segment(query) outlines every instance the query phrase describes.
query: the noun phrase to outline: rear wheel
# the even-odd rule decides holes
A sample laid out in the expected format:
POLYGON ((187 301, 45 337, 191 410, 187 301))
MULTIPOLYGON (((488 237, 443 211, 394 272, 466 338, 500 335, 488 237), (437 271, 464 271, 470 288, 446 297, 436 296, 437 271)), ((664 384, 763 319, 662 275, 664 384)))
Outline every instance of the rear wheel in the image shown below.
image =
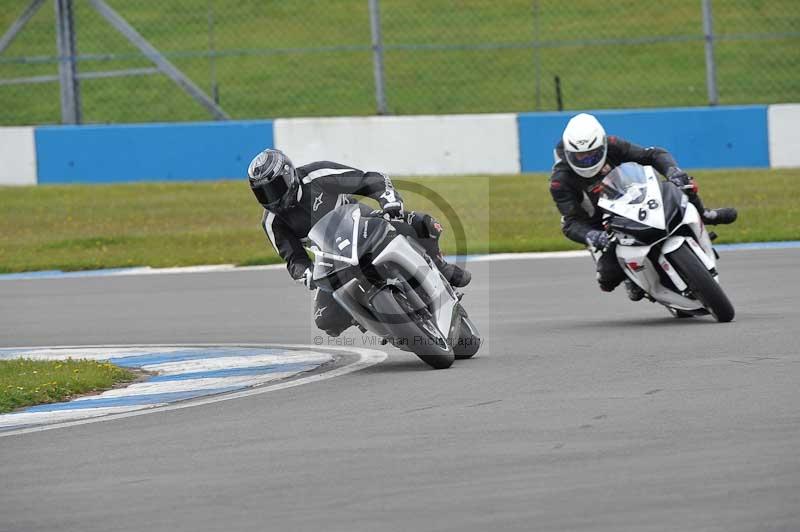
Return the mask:
POLYGON ((379 314, 391 318, 383 323, 394 335, 394 343, 398 348, 412 352, 427 364, 436 369, 444 369, 450 367, 455 359, 453 351, 448 344, 447 339, 442 337, 431 318, 421 317, 419 313, 413 310, 403 294, 391 289, 380 290, 372 300, 372 305, 379 314))
POLYGON ((669 255, 671 261, 696 298, 704 305, 719 322, 730 322, 735 316, 734 308, 719 284, 692 250, 685 243, 669 255))

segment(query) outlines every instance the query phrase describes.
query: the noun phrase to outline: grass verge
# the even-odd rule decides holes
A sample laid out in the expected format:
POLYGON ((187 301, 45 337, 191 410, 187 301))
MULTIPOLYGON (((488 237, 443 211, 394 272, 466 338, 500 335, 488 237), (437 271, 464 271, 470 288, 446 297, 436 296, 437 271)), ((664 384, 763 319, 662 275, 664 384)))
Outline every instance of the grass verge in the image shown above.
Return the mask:
MULTIPOLYGON (((164 267, 229 263, 248 265, 280 262, 260 227, 261 210, 243 180, 236 181, 73 186, 0 187, 0 273, 54 269, 69 270, 139 266, 164 267)), ((395 180, 409 208, 434 214, 447 227, 442 245, 446 253, 478 253, 565 250, 581 247, 561 235, 558 214, 548 191, 548 177, 542 173, 504 176, 433 177, 395 180), (462 226, 466 245, 458 245, 454 237, 462 226)), ((708 206, 736 206, 741 214, 738 223, 718 229, 720 243, 800 239, 800 208, 790 192, 800 183, 799 169, 765 170, 697 171, 702 196, 708 206)))
POLYGON ((98 361, 69 359, 56 361, 24 359, 0 360, 0 413, 5 413, 23 407, 39 404, 59 402, 74 396, 91 392, 98 392, 109 389, 118 383, 129 382, 137 378, 135 373, 106 362, 98 361))

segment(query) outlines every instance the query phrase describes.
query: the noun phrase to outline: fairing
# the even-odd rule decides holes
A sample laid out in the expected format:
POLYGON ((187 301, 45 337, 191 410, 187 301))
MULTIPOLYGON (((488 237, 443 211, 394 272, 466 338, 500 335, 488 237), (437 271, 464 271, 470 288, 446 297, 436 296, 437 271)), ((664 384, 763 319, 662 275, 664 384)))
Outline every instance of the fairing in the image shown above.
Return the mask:
POLYGON ((309 233, 309 238, 313 244, 311 250, 316 256, 315 264, 314 279, 318 281, 339 274, 344 270, 360 263, 362 259, 374 255, 392 230, 390 224, 382 218, 371 216, 369 208, 362 204, 340 205, 320 219, 309 233))
POLYGON ((700 259, 709 271, 715 272, 715 259, 710 239, 697 210, 688 200, 685 194, 673 184, 657 178, 651 167, 643 167, 635 163, 625 163, 611 172, 603 181, 603 189, 598 205, 607 212, 606 224, 617 236, 616 254, 620 265, 627 276, 656 300, 672 308, 689 311, 703 310, 702 303, 686 295, 687 286, 670 263, 669 254, 685 243, 700 259))

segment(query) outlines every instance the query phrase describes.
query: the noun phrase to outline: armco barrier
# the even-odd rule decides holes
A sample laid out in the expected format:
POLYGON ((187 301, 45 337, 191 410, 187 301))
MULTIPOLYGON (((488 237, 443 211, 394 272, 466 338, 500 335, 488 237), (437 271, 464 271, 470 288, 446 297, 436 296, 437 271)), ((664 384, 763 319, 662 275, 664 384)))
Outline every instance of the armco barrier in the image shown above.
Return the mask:
MULTIPOLYGON (((681 108, 651 110, 593 111, 604 126, 608 134, 620 136, 646 146, 655 145, 663 147, 673 153, 681 166, 687 168, 769 167, 769 155, 767 129, 767 106, 737 106, 733 107, 681 108)), ((523 114, 519 116, 519 136, 521 167, 523 172, 538 172, 550 170, 553 164, 553 147, 558 142, 568 119, 577 112, 523 114)))
POLYGON ((9 128, 0 128, 0 185, 32 185, 37 183, 37 170, 36 166, 37 160, 34 142, 34 127, 11 127, 9 128))
POLYGON ((35 133, 38 164, 38 182, 42 184, 59 183, 92 183, 160 180, 210 180, 243 176, 253 155, 260 150, 273 145, 272 121, 252 121, 248 122, 231 122, 97 126, 57 126, 37 128, 35 133))
POLYGON ((275 144, 299 164, 319 160, 340 161, 362 169, 377 170, 396 175, 447 175, 520 173, 516 114, 475 114, 469 115, 297 119, 275 120, 275 144))

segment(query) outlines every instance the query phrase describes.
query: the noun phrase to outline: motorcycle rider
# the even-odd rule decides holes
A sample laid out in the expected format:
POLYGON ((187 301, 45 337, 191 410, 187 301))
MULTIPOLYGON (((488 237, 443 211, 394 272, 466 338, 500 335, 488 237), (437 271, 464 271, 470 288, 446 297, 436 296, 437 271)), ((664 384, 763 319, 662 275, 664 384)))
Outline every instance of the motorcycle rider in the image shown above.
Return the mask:
MULTIPOLYGON (((413 237, 425 250, 448 281, 455 287, 464 287, 471 281, 471 274, 457 265, 446 263, 440 251, 438 240, 443 228, 432 216, 423 213, 405 212, 402 198, 395 189, 389 177, 379 172, 365 172, 346 165, 328 161, 320 161, 296 167, 284 153, 276 149, 266 149, 255 156, 248 168, 249 186, 265 211, 262 218, 262 226, 274 248, 286 263, 290 276, 312 290, 316 288, 313 282, 313 263, 304 248, 310 230, 317 221, 337 206, 356 202, 349 194, 371 197, 379 202, 382 214, 388 219, 399 233, 413 237)), ((330 293, 317 290, 315 298, 315 324, 330 336, 337 336, 353 324, 351 316, 339 306, 330 293)))
POLYGON ((645 293, 634 283, 628 280, 617 260, 614 250, 616 242, 612 242, 602 223, 602 214, 597 207, 604 177, 615 167, 625 162, 633 162, 651 166, 684 191, 706 224, 731 224, 737 219, 737 211, 732 208, 706 209, 698 194, 697 182, 678 166, 672 155, 661 147, 644 148, 619 137, 606 135, 604 128, 594 116, 582 112, 570 119, 554 152, 555 162, 550 180, 550 192, 562 216, 562 231, 568 238, 601 252, 597 262, 597 280, 602 291, 611 292, 625 279, 628 296, 633 302, 642 299, 645 293))

